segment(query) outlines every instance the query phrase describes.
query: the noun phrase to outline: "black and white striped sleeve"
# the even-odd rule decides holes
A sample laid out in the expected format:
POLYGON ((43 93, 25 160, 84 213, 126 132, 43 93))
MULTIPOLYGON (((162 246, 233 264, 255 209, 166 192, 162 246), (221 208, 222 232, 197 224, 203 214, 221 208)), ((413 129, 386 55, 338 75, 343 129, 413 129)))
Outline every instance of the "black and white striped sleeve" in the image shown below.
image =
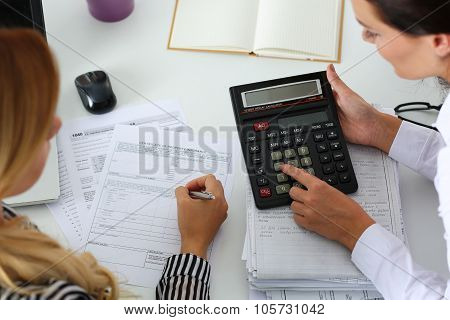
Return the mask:
POLYGON ((209 300, 210 296, 209 292, 211 265, 205 260, 192 254, 181 254, 179 255, 174 255, 167 260, 162 277, 156 288, 156 298, 159 300, 209 300))
POLYGON ((78 286, 61 280, 51 280, 48 285, 42 286, 33 285, 19 286, 23 289, 27 290, 31 294, 25 294, 9 289, 0 287, 0 300, 91 300, 94 298, 87 294, 85 290, 78 286))

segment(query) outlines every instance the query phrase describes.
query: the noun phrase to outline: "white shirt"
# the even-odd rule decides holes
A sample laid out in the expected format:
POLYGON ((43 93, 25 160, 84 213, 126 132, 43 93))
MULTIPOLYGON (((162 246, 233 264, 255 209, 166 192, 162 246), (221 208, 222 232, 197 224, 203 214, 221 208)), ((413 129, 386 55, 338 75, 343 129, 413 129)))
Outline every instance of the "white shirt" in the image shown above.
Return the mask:
MULTIPOLYGON (((406 246, 395 236, 379 225, 375 224, 368 228, 359 239, 352 253, 352 261, 372 282, 385 299, 450 299, 450 279, 445 279, 434 272, 425 270, 414 262, 406 246)), ((401 126, 394 141, 389 154, 392 158, 409 167, 417 172, 434 181, 440 199, 439 214, 443 221, 445 229, 445 239, 447 243, 447 260, 450 267, 450 94, 446 100, 441 111, 436 124, 438 132, 404 121, 401 126)))

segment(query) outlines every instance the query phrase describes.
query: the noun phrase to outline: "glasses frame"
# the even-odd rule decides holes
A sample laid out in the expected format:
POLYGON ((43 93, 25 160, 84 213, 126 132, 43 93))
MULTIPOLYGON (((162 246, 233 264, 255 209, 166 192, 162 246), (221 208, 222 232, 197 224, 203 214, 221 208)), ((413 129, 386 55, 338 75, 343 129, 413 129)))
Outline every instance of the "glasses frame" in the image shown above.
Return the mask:
POLYGON ((431 105, 430 103, 424 102, 409 102, 411 103, 407 103, 401 104, 394 108, 394 110, 398 118, 404 121, 407 121, 414 124, 431 129, 437 131, 438 131, 438 129, 432 126, 431 126, 405 118, 398 114, 405 112, 418 111, 422 111, 435 110, 439 112, 441 109, 443 105, 442 104, 437 106, 431 105), (412 108, 408 109, 409 106, 424 106, 421 108, 416 108, 412 109, 412 108))

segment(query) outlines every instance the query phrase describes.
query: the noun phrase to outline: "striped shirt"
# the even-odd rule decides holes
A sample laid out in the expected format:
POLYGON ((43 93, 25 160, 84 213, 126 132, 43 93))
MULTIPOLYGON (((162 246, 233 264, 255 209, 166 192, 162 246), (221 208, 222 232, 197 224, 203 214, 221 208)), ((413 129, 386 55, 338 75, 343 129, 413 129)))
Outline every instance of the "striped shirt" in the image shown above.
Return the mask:
MULTIPOLYGON (((209 283, 211 267, 209 263, 205 260, 192 254, 179 254, 168 258, 163 273, 162 277, 157 286, 156 291, 156 298, 159 300, 181 300, 209 299, 209 283)), ((24 295, 8 288, 2 288, 0 285, 0 300, 91 300, 96 298, 91 296, 82 288, 63 280, 52 279, 46 285, 16 284, 21 288, 26 290, 32 294, 24 295)), ((11 219, 18 216, 14 210, 3 204, 3 214, 6 219, 11 219)), ((37 229, 35 225, 30 225, 37 229)))

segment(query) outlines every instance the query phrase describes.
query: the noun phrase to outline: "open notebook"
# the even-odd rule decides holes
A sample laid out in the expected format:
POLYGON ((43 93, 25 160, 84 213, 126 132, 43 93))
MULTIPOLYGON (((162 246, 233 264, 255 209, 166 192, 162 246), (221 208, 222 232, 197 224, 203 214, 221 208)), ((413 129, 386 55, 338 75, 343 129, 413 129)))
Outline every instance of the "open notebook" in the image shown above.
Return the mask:
POLYGON ((245 53, 254 54, 259 56, 336 62, 340 62, 340 54, 344 0, 177 0, 168 49, 245 53))

